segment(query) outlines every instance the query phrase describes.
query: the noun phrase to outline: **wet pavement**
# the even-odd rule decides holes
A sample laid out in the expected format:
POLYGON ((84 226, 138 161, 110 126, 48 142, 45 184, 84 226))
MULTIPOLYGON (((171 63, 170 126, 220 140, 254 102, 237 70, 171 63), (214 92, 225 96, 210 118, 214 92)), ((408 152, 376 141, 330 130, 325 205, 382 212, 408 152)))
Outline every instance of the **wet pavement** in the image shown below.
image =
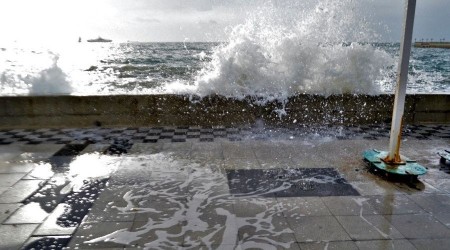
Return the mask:
POLYGON ((362 153, 367 149, 387 150, 389 127, 375 126, 288 129, 250 128, 207 128, 191 127, 163 128, 3 130, 0 134, 0 249, 138 249, 435 249, 450 249, 450 162, 441 160, 437 153, 450 148, 450 126, 441 125, 406 127, 402 144, 402 153, 428 168, 428 173, 417 181, 405 183, 373 174, 363 160, 362 153))

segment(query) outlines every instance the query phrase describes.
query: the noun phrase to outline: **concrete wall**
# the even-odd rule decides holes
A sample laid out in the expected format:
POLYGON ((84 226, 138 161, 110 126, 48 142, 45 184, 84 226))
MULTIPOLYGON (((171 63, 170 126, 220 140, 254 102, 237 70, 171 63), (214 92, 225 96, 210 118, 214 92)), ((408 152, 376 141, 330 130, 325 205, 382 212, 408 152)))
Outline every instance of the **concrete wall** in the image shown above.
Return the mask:
MULTIPOLYGON (((241 101, 218 96, 211 96, 201 99, 197 97, 193 97, 178 95, 142 95, 128 96, 50 96, 18 97, 0 97, 0 128, 79 127, 105 126, 109 127, 122 126, 132 127, 139 126, 185 126, 189 125, 212 126, 239 126, 253 123, 257 120, 262 120, 267 124, 279 126, 297 126, 301 124, 335 124, 351 125, 381 123, 390 122, 393 102, 393 95, 368 96, 364 95, 335 95, 327 97, 315 95, 298 95, 291 98, 285 103, 271 102, 264 106, 256 105, 254 100, 250 97, 241 101), (288 113, 280 118, 279 114, 282 109, 288 113)), ((450 123, 450 94, 420 94, 408 95, 405 110, 405 122, 410 124, 433 123, 450 123)))

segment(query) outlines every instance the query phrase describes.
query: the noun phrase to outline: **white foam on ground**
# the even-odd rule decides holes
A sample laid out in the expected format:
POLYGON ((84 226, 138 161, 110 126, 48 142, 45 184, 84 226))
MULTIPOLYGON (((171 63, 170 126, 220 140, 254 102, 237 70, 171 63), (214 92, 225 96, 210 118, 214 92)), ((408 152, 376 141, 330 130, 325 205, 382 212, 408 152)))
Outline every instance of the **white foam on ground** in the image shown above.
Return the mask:
POLYGON ((149 164, 144 167, 149 171, 166 172, 166 178, 149 179, 148 182, 133 184, 128 192, 123 197, 127 204, 123 207, 113 207, 121 213, 138 214, 143 213, 147 215, 147 221, 132 230, 128 229, 113 230, 105 235, 98 236, 85 242, 87 244, 99 242, 113 242, 130 245, 141 242, 140 247, 151 249, 155 247, 162 247, 175 248, 181 239, 187 249, 195 249, 200 246, 204 246, 208 249, 220 249, 235 245, 240 245, 244 248, 251 246, 257 246, 262 249, 268 249, 289 248, 294 242, 283 242, 283 234, 292 234, 291 230, 285 227, 279 228, 273 218, 281 213, 280 206, 270 206, 268 199, 255 199, 252 203, 258 206, 266 206, 265 210, 253 217, 240 217, 236 215, 233 209, 234 202, 227 189, 227 180, 223 173, 198 164, 186 164, 167 155, 163 157, 160 153, 139 159, 149 164), (241 241, 237 233, 238 227, 253 227, 258 234, 246 237, 245 241, 241 241), (175 175, 180 172, 185 172, 189 174, 185 179, 181 179, 175 175))

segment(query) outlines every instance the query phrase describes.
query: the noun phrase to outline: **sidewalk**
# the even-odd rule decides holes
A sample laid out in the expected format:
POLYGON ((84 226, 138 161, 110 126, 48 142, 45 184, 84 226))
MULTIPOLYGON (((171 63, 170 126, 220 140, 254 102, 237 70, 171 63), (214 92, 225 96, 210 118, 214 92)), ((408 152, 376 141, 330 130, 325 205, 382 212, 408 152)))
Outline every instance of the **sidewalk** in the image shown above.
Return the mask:
POLYGON ((0 178, 0 249, 41 249, 47 247, 77 249, 256 249, 450 249, 450 165, 439 161, 438 151, 450 148, 450 126, 413 126, 406 129, 402 143, 402 153, 429 168, 429 172, 415 183, 406 184, 388 181, 370 173, 362 159, 362 152, 367 149, 387 150, 389 129, 381 126, 349 127, 289 130, 285 129, 197 128, 183 127, 173 128, 83 129, 53 130, 49 129, 0 131, 0 178))

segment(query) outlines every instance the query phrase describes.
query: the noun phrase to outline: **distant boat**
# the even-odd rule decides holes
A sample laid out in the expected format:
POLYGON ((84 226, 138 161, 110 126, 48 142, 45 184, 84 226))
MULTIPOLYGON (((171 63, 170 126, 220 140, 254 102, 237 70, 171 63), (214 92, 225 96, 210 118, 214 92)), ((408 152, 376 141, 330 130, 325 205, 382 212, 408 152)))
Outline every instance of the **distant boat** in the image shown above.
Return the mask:
POLYGON ((111 42, 113 41, 109 39, 105 39, 103 38, 99 37, 95 39, 90 39, 86 41, 88 42, 111 42))
POLYGON ((82 42, 81 36, 80 38, 79 36, 78 42, 82 42))

